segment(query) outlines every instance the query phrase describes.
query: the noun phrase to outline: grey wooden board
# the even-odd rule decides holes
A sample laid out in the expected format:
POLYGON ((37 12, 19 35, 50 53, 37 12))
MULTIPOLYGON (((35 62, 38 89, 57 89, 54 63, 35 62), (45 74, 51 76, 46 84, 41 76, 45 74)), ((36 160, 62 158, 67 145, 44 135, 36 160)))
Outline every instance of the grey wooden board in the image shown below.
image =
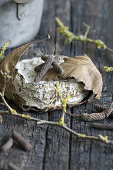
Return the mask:
MULTIPOLYGON (((33 148, 30 152, 26 152, 21 150, 18 146, 13 146, 9 151, 5 152, 0 152, 0 163, 1 167, 9 162, 11 162, 17 165, 23 170, 68 170, 113 170, 113 148, 104 144, 88 141, 77 139, 64 130, 60 128, 51 126, 37 126, 37 124, 19 119, 14 117, 4 116, 3 124, 0 124, 0 144, 1 146, 10 134, 13 128, 18 131, 32 144, 33 148)), ((71 31, 75 33, 81 33, 86 30, 82 27, 82 23, 85 22, 91 26, 89 36, 95 39, 102 39, 107 45, 113 49, 113 21, 113 0, 105 0, 55 0, 57 1, 50 0, 45 0, 44 9, 40 31, 36 38, 40 38, 44 37, 48 32, 51 36, 51 39, 42 43, 33 46, 24 54, 22 58, 31 58, 35 56, 35 51, 39 48, 46 53, 51 53, 55 43, 55 52, 58 54, 69 55, 67 56, 73 57, 76 55, 81 55, 85 53, 91 58, 97 67, 101 72, 103 76, 103 81, 104 83, 103 88, 102 97, 100 101, 95 101, 96 103, 100 102, 106 105, 108 105, 112 102, 113 98, 113 73, 108 73, 104 72, 102 66, 106 65, 108 66, 112 66, 113 59, 113 55, 105 51, 96 49, 93 45, 89 44, 84 44, 80 42, 74 42, 70 45, 64 45, 63 41, 63 37, 59 35, 56 31, 55 16, 59 17, 65 24, 70 26, 71 31)), ((101 134, 107 136, 113 141, 113 135, 112 131, 91 129, 89 124, 91 123, 81 122, 69 116, 67 114, 65 119, 68 126, 80 133, 84 133, 88 135, 96 135, 101 134)), ((62 111, 53 111, 46 113, 30 112, 32 116, 43 119, 57 121, 59 120, 62 111)), ((81 106, 77 106, 67 110, 69 112, 77 114, 85 112, 85 105, 81 106)), ((87 112, 92 112, 94 103, 87 105, 87 112)), ((22 111, 12 104, 21 114, 22 111)), ((107 119, 108 122, 113 122, 113 119, 107 119)), ((0 109, 4 108, 1 104, 0 109)))

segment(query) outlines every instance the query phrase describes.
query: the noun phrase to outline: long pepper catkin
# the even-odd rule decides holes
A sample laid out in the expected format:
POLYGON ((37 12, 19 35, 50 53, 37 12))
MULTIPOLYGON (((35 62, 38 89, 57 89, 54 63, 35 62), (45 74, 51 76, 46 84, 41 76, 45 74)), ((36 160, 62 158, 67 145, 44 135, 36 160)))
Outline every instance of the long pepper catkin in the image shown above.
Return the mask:
POLYGON ((89 114, 85 113, 81 115, 80 114, 80 119, 84 121, 88 121, 101 120, 105 119, 106 116, 105 113, 101 112, 102 113, 93 113, 89 114))
MULTIPOLYGON (((50 55, 42 66, 40 72, 38 72, 38 74, 36 78, 36 82, 38 82, 42 80, 42 79, 45 75, 49 69, 53 61, 53 59, 50 55)), ((35 67, 35 69, 36 69, 36 68, 35 67)))
POLYGON ((64 71, 62 67, 55 61, 52 63, 53 68, 59 73, 57 74, 62 74, 64 71))
POLYGON ((22 137, 19 133, 14 130, 12 132, 12 136, 20 145, 24 150, 29 151, 31 148, 32 150, 32 148, 31 144, 22 137))
MULTIPOLYGON (((52 55, 45 55, 38 49, 39 52, 43 61, 46 61, 48 57, 52 56, 53 58, 53 62, 51 64, 53 67, 58 73, 59 74, 61 74, 65 71, 63 69, 58 62, 57 63, 56 57, 55 57, 52 55)), ((36 70, 40 70, 38 68, 38 66, 34 69, 36 70), (36 68, 37 68, 38 69, 36 69, 36 68)))
MULTIPOLYGON (((103 106, 105 105, 96 104, 95 103, 94 108, 97 112, 101 112, 108 108, 109 107, 103 106)), ((113 118, 113 112, 110 112, 112 113, 108 116, 111 118, 113 118)))
POLYGON ((106 117, 110 117, 108 116, 112 113, 113 109, 113 101, 110 106, 106 109, 103 111, 105 113, 106 117))
POLYGON ((95 104, 94 107, 95 110, 99 112, 101 112, 105 110, 106 109, 108 108, 103 105, 97 104, 95 104))
POLYGON ((8 170, 22 170, 14 164, 10 162, 8 164, 8 170))
POLYGON ((108 130, 112 130, 113 128, 113 124, 105 123, 95 123, 91 124, 91 127, 98 129, 102 129, 103 131, 103 129, 108 130))
POLYGON ((7 141, 1 148, 2 151, 7 151, 8 150, 12 147, 14 142, 12 137, 10 137, 7 141))
POLYGON ((93 113, 89 114, 85 113, 79 116, 80 118, 81 119, 85 121, 91 121, 98 120, 102 120, 109 116, 113 110, 113 102, 112 102, 110 107, 106 109, 102 112, 100 113, 93 113))
MULTIPOLYGON (((58 62, 57 62, 55 57, 53 57, 53 63, 51 64, 56 71, 60 74, 62 74, 64 70, 62 68, 58 62)), ((44 55, 42 54, 41 56, 42 60, 46 61, 49 56, 50 55, 44 55)))

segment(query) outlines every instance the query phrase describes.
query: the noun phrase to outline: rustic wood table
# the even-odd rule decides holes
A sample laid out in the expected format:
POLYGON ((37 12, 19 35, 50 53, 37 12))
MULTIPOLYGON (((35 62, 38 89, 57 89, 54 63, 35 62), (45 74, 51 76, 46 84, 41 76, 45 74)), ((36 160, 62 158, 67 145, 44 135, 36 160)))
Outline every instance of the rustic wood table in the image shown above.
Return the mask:
MULTIPOLYGON (((23 170, 91 170, 109 170, 113 169, 113 147, 97 142, 90 141, 86 141, 78 139, 64 130, 58 127, 45 125, 43 126, 38 126, 35 122, 26 121, 15 117, 3 116, 4 121, 0 126, 0 144, 1 146, 10 134, 13 128, 22 134, 24 138, 28 140, 34 148, 30 152, 26 152, 16 146, 14 146, 9 150, 5 152, 0 152, 0 165, 7 164, 8 162, 12 162, 23 170)), ((33 46, 24 54, 22 58, 33 58, 35 55, 35 51, 39 48, 45 53, 52 53, 52 49, 55 43, 55 54, 61 54, 66 55, 72 57, 86 53, 90 57, 102 74, 104 83, 103 88, 102 97, 100 101, 94 101, 97 103, 102 103, 108 106, 112 102, 113 98, 113 73, 106 73, 103 69, 103 65, 111 66, 113 61, 113 57, 110 53, 103 50, 98 50, 94 45, 78 42, 74 42, 68 45, 64 45, 63 37, 59 35, 56 31, 55 16, 59 17, 65 24, 70 26, 70 30, 77 34, 82 33, 85 31, 81 24, 84 22, 91 26, 89 37, 96 39, 100 39, 104 41, 107 45, 113 49, 113 4, 112 0, 53 0, 45 0, 44 9, 40 31, 37 37, 38 39, 43 37, 49 33, 51 35, 51 39, 42 43, 33 46)), ((101 134, 105 136, 109 136, 110 139, 113 140, 113 135, 112 131, 108 130, 97 130, 90 127, 90 123, 79 121, 73 118, 66 114, 66 121, 67 125, 77 132, 84 133, 88 135, 96 135, 101 134)), ((62 110, 58 111, 55 111, 43 113, 34 112, 30 112, 33 116, 39 118, 54 121, 58 121, 60 117, 62 110)), ((86 110, 84 105, 82 106, 77 106, 72 108, 68 108, 67 111, 73 113, 82 113, 86 110)), ((94 102, 87 106, 87 112, 91 113, 93 109, 94 102)), ((21 113, 22 111, 13 104, 14 109, 15 108, 21 113)), ((104 120, 107 122, 113 122, 111 118, 104 120)), ((0 108, 4 108, 1 104, 0 108)))

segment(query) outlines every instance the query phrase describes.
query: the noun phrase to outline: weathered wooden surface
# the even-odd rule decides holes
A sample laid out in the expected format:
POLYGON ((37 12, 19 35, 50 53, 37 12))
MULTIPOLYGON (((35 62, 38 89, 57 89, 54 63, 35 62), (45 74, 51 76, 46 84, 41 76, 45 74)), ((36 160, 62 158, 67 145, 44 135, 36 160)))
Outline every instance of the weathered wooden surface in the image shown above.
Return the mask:
MULTIPOLYGON (((60 128, 51 126, 37 126, 37 124, 18 119, 12 117, 4 116, 3 124, 0 124, 0 146, 5 141, 13 128, 18 131, 32 144, 33 148, 30 152, 26 152, 15 146, 8 151, 4 153, 0 152, 0 164, 7 164, 9 161, 19 166, 23 170, 63 170, 61 169, 70 170, 93 170, 97 169, 102 170, 109 170, 113 169, 113 148, 104 144, 77 139, 64 130, 60 128)), ((51 53, 53 45, 55 44, 55 52, 58 54, 63 54, 72 57, 76 55, 81 55, 85 53, 89 56, 100 70, 103 76, 104 83, 102 97, 101 102, 108 106, 112 102, 113 98, 113 73, 108 73, 104 72, 102 66, 105 65, 111 66, 113 61, 113 55, 105 51, 100 50, 96 49, 93 45, 88 44, 84 44, 80 42, 74 42, 70 45, 64 45, 63 38, 56 33, 56 25, 54 20, 56 16, 60 18, 66 25, 69 25, 71 30, 76 33, 79 33, 85 31, 82 28, 82 23, 85 22, 91 26, 91 30, 89 36, 95 39, 99 38, 103 40, 107 45, 113 49, 113 21, 112 23, 113 17, 113 1, 111 0, 67 0, 45 0, 44 11, 40 31, 37 37, 38 39, 49 33, 51 36, 51 40, 33 46, 24 54, 23 58, 30 58, 35 55, 34 51, 39 48, 46 53, 51 53)), ((70 118, 67 114, 66 119, 68 126, 77 131, 83 133, 90 135, 96 135, 100 134, 109 136, 110 139, 113 140, 113 135, 112 131, 91 129, 90 127, 90 123, 81 122, 73 118, 70 118)), ((60 118, 61 111, 52 111, 54 112, 42 113, 38 113, 32 112, 32 115, 38 118, 56 121, 60 118)), ((84 112, 85 108, 84 106, 77 106, 67 110, 73 113, 80 113, 84 112)), ((91 113, 92 109, 94 103, 87 106, 87 111, 91 113)), ((112 118, 105 121, 113 122, 112 118)), ((1 104, 0 106, 2 109, 3 107, 1 104)))

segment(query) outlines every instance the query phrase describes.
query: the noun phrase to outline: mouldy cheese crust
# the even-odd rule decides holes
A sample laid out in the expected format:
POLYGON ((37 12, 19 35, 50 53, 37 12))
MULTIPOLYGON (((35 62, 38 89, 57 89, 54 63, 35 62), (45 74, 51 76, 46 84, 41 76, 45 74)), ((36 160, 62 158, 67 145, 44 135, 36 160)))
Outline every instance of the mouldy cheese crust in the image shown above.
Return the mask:
MULTIPOLYGON (((23 108, 25 111, 25 108, 34 108, 40 110, 46 110, 53 109, 62 108, 59 96, 58 95, 56 92, 56 83, 59 82, 59 91, 65 96, 67 91, 67 89, 70 95, 67 105, 75 105, 82 101, 88 94, 88 91, 84 90, 84 85, 83 83, 79 83, 73 78, 65 79, 61 79, 57 81, 48 81, 50 82, 45 81, 41 81, 38 83, 37 83, 34 81, 37 74, 34 70, 35 67, 43 63, 43 61, 40 56, 32 59, 23 60, 17 63, 16 67, 17 71, 15 76, 14 79, 14 85, 17 92, 17 95, 21 97, 22 98, 24 102, 23 104, 23 108)), ((65 57, 66 58, 65 56, 58 56, 58 60, 60 64, 64 62, 63 58, 65 57)))

